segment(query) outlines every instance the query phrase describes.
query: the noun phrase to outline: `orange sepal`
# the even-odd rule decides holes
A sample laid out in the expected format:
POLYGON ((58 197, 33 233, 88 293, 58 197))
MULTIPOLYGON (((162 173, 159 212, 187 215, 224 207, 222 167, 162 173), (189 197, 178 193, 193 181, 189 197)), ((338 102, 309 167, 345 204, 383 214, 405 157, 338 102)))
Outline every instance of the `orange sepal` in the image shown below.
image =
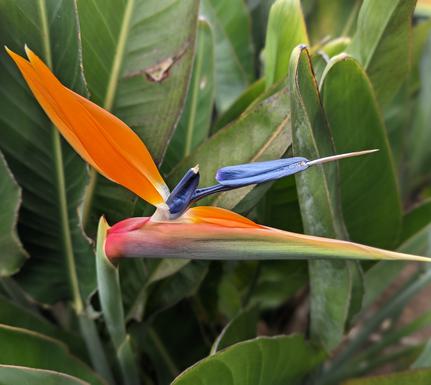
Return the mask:
POLYGON ((199 223, 219 225, 219 226, 237 228, 248 228, 252 227, 257 228, 263 228, 263 226, 257 224, 249 219, 234 212, 222 208, 206 206, 199 206, 191 208, 184 214, 184 218, 189 219, 194 223, 199 223))
POLYGON ((157 206, 164 203, 168 194, 168 189, 145 145, 133 131, 123 122, 107 111, 62 85, 45 64, 30 50, 26 46, 26 51, 29 61, 7 49, 7 51, 18 67, 36 98, 54 124, 65 138, 80 155, 85 160, 104 176, 113 181, 124 186, 150 203, 157 206))

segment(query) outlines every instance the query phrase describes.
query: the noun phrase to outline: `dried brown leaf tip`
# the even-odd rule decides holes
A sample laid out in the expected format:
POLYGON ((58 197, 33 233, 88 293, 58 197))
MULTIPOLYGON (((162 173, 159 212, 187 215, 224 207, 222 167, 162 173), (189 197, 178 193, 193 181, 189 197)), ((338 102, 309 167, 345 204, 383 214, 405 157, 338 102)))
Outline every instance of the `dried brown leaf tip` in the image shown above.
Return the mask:
POLYGON ((176 61, 174 58, 170 57, 155 65, 150 67, 145 70, 145 74, 148 80, 159 83, 168 77, 170 69, 175 62, 176 61))

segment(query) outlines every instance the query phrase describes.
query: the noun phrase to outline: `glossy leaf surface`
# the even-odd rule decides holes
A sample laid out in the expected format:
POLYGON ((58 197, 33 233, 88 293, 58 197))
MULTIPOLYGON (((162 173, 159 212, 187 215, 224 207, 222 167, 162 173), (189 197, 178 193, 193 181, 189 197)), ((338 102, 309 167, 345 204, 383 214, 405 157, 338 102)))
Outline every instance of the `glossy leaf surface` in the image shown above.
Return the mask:
POLYGON ((356 31, 348 52, 360 62, 367 72, 374 87, 378 100, 383 104, 391 100, 408 73, 410 65, 412 15, 417 0, 384 0, 380 1, 364 0, 359 13, 356 31))
POLYGON ((300 44, 308 44, 308 37, 300 1, 298 0, 278 0, 272 5, 269 16, 264 54, 265 69, 266 89, 275 83, 288 74, 290 56, 294 48, 300 44))
POLYGON ((9 348, 0 350, 0 364, 5 365, 16 365, 57 371, 75 376, 95 385, 101 385, 105 382, 95 374, 87 365, 80 361, 69 353, 65 345, 53 339, 37 333, 28 330, 4 325, 0 325, 0 338, 3 344, 9 348))
POLYGON ((222 383, 226 385, 245 385, 264 384, 279 385, 293 383, 300 380, 324 358, 323 353, 307 343, 299 336, 290 336, 286 337, 262 338, 236 344, 223 351, 206 358, 181 374, 174 380, 173 385, 184 385, 202 383, 213 385, 222 383))
POLYGON ((223 329, 215 341, 211 349, 211 354, 215 354, 215 353, 239 342, 255 338, 256 337, 258 317, 258 311, 256 307, 248 309, 242 311, 229 322, 223 329))
POLYGON ((342 206, 344 218, 351 240, 376 246, 390 248, 396 245, 401 226, 401 206, 399 192, 391 152, 380 112, 371 84, 361 66, 353 59, 344 55, 333 58, 325 73, 322 82, 322 96, 323 104, 332 132, 337 153, 341 153, 365 149, 380 149, 377 153, 364 157, 359 161, 355 159, 346 159, 339 163, 340 171, 342 206))
MULTIPOLYGON (((308 159, 317 159, 335 154, 331 134, 321 104, 317 83, 312 70, 311 59, 306 49, 296 48, 292 53, 289 76, 292 92, 291 103, 292 125, 292 146, 294 155, 300 154, 308 159)), ((311 332, 313 337, 321 342, 328 351, 335 348, 342 339, 350 303, 352 283, 347 263, 340 261, 309 261, 309 272, 311 296, 310 300, 311 322, 311 332)), ((347 237, 342 215, 338 189, 337 166, 336 163, 313 167, 309 170, 295 175, 303 226, 306 234, 342 239, 347 237)))
POLYGON ((202 0, 200 13, 209 23, 214 32, 215 50, 215 92, 216 104, 219 111, 225 111, 249 84, 254 74, 254 66, 253 49, 251 39, 251 32, 250 19, 245 5, 242 0, 202 0))
POLYGON ((89 385, 89 382, 85 382, 77 378, 61 373, 47 370, 27 368, 27 367, 16 366, 0 365, 0 385, 11 385, 19 383, 26 383, 34 385, 89 385))
POLYGON ((213 110, 214 96, 214 51, 213 34, 209 25, 206 21, 200 20, 198 26, 198 30, 192 76, 188 93, 182 114, 179 122, 168 148, 163 167, 168 170, 172 169, 177 163, 190 154, 193 149, 204 141, 208 137, 213 110))

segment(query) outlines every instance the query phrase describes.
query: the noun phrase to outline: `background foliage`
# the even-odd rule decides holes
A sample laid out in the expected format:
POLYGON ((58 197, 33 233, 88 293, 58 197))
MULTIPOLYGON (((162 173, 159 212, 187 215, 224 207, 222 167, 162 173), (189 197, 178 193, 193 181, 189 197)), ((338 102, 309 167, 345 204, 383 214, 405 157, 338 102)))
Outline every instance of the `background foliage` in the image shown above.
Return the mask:
MULTIPOLYGON (((214 173, 220 166, 299 155, 311 158, 369 148, 380 148, 377 155, 311 170, 276 183, 247 187, 206 199, 205 203, 233 209, 261 223, 287 230, 360 242, 378 247, 431 256, 431 115, 431 5, 429 1, 397 0, 0 0, 0 43, 22 54, 25 43, 42 57, 64 84, 109 110, 126 122, 146 143, 172 188, 190 166, 200 163, 202 185, 212 185, 214 173)), ((110 224, 130 216, 151 214, 151 209, 126 190, 94 174, 60 137, 34 99, 6 52, 0 54, 0 343, 0 384, 222 384, 308 385, 429 384, 431 376, 431 335, 423 332, 431 325, 429 306, 417 306, 417 295, 431 283, 429 266, 393 262, 361 263, 353 261, 254 261, 124 260, 116 268, 107 261, 101 248, 94 252, 98 218, 103 213, 110 224), (365 379, 359 377, 388 371, 399 372, 365 379), (413 309, 406 318, 403 308, 413 309)))

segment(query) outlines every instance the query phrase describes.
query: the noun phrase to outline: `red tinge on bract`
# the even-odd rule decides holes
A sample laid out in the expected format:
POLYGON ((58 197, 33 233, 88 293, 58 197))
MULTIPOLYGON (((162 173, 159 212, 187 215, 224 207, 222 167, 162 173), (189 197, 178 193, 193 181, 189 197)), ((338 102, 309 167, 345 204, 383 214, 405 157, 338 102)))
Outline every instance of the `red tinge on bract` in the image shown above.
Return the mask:
POLYGON ((156 206, 162 206, 167 198, 169 191, 154 162, 146 146, 133 131, 122 121, 107 111, 62 85, 47 66, 31 50, 26 47, 28 60, 6 48, 8 53, 17 65, 36 98, 51 120, 65 138, 80 155, 86 161, 105 177, 127 188, 148 202, 156 206))
POLYGON ((157 222, 149 218, 131 218, 118 223, 107 230, 104 251, 109 259, 145 257, 150 258, 173 258, 234 260, 249 259, 313 259, 317 258, 413 260, 430 262, 429 258, 399 253, 344 241, 293 233, 259 225, 241 215, 216 207, 196 207, 188 210, 182 217, 174 221, 157 222))

